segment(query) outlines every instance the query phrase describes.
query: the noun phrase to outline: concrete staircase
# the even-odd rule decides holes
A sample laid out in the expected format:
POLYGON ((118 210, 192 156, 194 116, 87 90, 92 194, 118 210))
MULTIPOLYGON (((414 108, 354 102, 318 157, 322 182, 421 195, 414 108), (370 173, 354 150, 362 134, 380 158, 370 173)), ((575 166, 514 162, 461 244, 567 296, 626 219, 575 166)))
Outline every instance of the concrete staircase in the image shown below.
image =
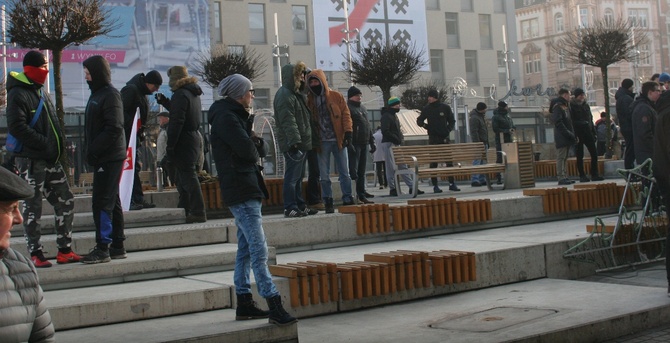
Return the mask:
MULTIPOLYGON (((235 301, 232 272, 236 253, 236 229, 232 219, 213 219, 204 224, 185 224, 183 211, 175 208, 175 193, 149 193, 149 199, 161 207, 126 213, 128 258, 98 265, 66 264, 38 270, 57 333, 57 340, 68 342, 92 341, 111 342, 298 342, 298 324, 280 327, 258 320, 238 322, 234 320, 235 301)), ((501 285, 542 278, 574 279, 593 274, 593 267, 562 260, 562 252, 587 236, 584 229, 580 233, 516 232, 512 235, 544 235, 540 241, 526 244, 473 244, 450 240, 450 234, 575 218, 586 218, 615 211, 611 208, 568 213, 545 214, 541 197, 522 196, 520 191, 495 192, 475 192, 460 194, 459 199, 490 198, 491 220, 468 224, 457 224, 441 227, 360 235, 356 233, 356 216, 351 214, 317 215, 299 219, 286 219, 279 215, 264 215, 264 227, 270 251, 270 264, 317 260, 337 263, 361 260, 364 254, 400 249, 429 251, 444 249, 471 251, 476 252, 477 280, 466 283, 408 290, 391 295, 295 307, 291 307, 289 279, 279 277, 275 279, 288 311, 298 319, 501 285)), ((90 207, 90 197, 76 198, 76 208, 80 211, 73 249, 84 254, 95 244, 91 214, 82 211, 90 207)), ((48 257, 56 254, 55 234, 45 234, 42 239, 48 257)), ((19 251, 25 251, 20 228, 13 228, 12 246, 19 251)), ((393 206, 403 202, 395 198, 376 198, 393 206)), ((45 211, 42 222, 48 228, 49 214, 45 211)), ((261 297, 254 295, 260 306, 267 307, 261 297)))

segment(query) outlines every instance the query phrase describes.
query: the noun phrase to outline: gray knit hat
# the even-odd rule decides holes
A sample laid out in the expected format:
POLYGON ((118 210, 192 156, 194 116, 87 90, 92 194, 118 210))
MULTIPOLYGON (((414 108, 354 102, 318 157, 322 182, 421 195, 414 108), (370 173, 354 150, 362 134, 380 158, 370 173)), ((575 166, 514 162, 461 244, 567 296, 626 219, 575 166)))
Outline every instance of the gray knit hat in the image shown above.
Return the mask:
POLYGON ((252 89, 252 83, 249 79, 244 76, 240 74, 232 74, 223 79, 219 84, 217 88, 217 92, 220 96, 225 97, 229 97, 233 99, 239 99, 243 98, 248 91, 252 89))

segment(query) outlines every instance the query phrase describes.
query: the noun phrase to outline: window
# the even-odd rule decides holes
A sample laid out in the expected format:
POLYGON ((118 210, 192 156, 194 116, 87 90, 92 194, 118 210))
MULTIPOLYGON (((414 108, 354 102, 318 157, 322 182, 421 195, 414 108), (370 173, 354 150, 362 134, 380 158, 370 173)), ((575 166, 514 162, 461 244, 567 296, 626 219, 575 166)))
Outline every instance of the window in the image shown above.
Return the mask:
POLYGON ((541 71, 541 64, 540 53, 537 53, 533 54, 533 72, 536 73, 540 73, 541 71))
POLYGON ((292 6, 292 25, 294 44, 309 44, 308 32, 307 25, 307 6, 292 6))
POLYGON ((557 13, 554 18, 555 31, 558 32, 563 32, 564 30, 564 19, 562 13, 557 13))
POLYGON ((589 25, 589 9, 587 8, 580 8, 579 13, 580 27, 588 27, 589 25))
POLYGON ((639 45, 639 49, 640 53, 639 58, 639 63, 642 64, 647 65, 651 64, 651 60, 650 55, 651 55, 650 46, 649 44, 641 44, 643 45, 639 45))
POLYGON ((610 80, 612 79, 608 80, 608 89, 615 89, 615 90, 619 88, 620 82, 619 80, 610 80))
POLYGON ((473 6, 473 0, 461 0, 461 11, 473 12, 474 11, 473 6))
POLYGON ((533 19, 521 21, 522 39, 527 39, 534 38, 539 36, 539 22, 537 18, 536 18, 534 19, 533 19))
POLYGON ((645 9, 629 9, 628 12, 628 19, 632 22, 633 26, 647 28, 649 24, 648 23, 648 11, 645 9))
POLYGON ((221 2, 216 0, 213 4, 214 30, 212 30, 212 37, 214 42, 217 43, 222 43, 221 19, 221 2))
POLYGON ((604 18, 605 22, 608 26, 613 24, 614 22, 614 14, 612 9, 608 8, 604 10, 604 18))
POLYGON ((558 69, 560 70, 564 70, 566 69, 566 65, 565 61, 564 52, 562 49, 558 55, 558 69))
POLYGON ((447 40, 447 48, 459 48, 460 46, 459 40, 458 13, 446 12, 445 15, 446 26, 447 40))
POLYGON ((531 53, 524 56, 524 69, 526 74, 530 74, 539 73, 541 72, 541 65, 540 54, 539 52, 537 53, 531 53))
POLYGON ((477 50, 465 50, 464 52, 465 62, 466 80, 469 85, 479 85, 478 69, 477 58, 477 50))
POLYGON ((244 46, 240 45, 228 45, 227 47, 228 53, 238 55, 242 55, 244 52, 244 46))
POLYGON ((269 98, 270 90, 265 88, 255 88, 254 99, 253 107, 257 110, 257 109, 261 109, 272 108, 271 103, 270 105, 269 98))
POLYGON ((248 4, 249 18, 249 24, 250 42, 258 44, 261 43, 266 43, 265 21, 264 8, 264 4, 248 4))
POLYGON ((494 0, 493 2, 494 8, 494 12, 497 13, 505 13, 506 11, 505 0, 494 0))
POLYGON ((480 45, 481 49, 492 49, 493 47, 492 39, 491 24, 491 19, 490 15, 486 14, 479 14, 479 23, 480 45))
POLYGON ((443 50, 430 50, 430 58, 431 78, 436 81, 444 81, 445 77, 444 73, 444 69, 443 50))
POLYGON ((427 0, 425 1, 426 9, 429 10, 439 10, 440 8, 439 4, 439 0, 427 0))
POLYGON ((501 85, 506 85, 507 83, 507 63, 505 59, 505 55, 503 51, 497 51, 497 55, 498 75, 499 80, 498 84, 501 85))

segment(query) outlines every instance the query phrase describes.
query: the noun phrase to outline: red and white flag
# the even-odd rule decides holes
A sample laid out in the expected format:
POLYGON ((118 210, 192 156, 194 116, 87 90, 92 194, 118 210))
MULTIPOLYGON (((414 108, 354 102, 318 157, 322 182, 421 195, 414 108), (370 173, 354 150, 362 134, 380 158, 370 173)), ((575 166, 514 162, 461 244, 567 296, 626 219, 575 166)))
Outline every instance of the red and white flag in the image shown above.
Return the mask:
POLYGON ((131 201, 134 178, 134 171, 137 143, 137 131, 139 126, 141 125, 139 117, 139 110, 135 113, 132 130, 130 136, 128 147, 119 184, 119 195, 123 211, 129 211, 131 201))

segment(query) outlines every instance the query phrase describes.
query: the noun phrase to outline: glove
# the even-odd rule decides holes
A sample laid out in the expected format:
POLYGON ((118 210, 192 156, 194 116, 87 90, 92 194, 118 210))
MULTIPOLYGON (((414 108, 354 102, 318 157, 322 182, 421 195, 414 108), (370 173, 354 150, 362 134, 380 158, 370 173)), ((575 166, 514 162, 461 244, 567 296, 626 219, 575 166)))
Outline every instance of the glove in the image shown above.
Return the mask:
POLYGON ((345 147, 349 146, 352 142, 352 132, 345 132, 342 144, 345 147))
POLYGON ((370 154, 374 154, 376 151, 376 145, 372 144, 370 147, 370 154))
POLYGON ((155 96, 155 98, 158 104, 163 105, 167 102, 167 99, 164 94, 160 93, 156 93, 155 96))

